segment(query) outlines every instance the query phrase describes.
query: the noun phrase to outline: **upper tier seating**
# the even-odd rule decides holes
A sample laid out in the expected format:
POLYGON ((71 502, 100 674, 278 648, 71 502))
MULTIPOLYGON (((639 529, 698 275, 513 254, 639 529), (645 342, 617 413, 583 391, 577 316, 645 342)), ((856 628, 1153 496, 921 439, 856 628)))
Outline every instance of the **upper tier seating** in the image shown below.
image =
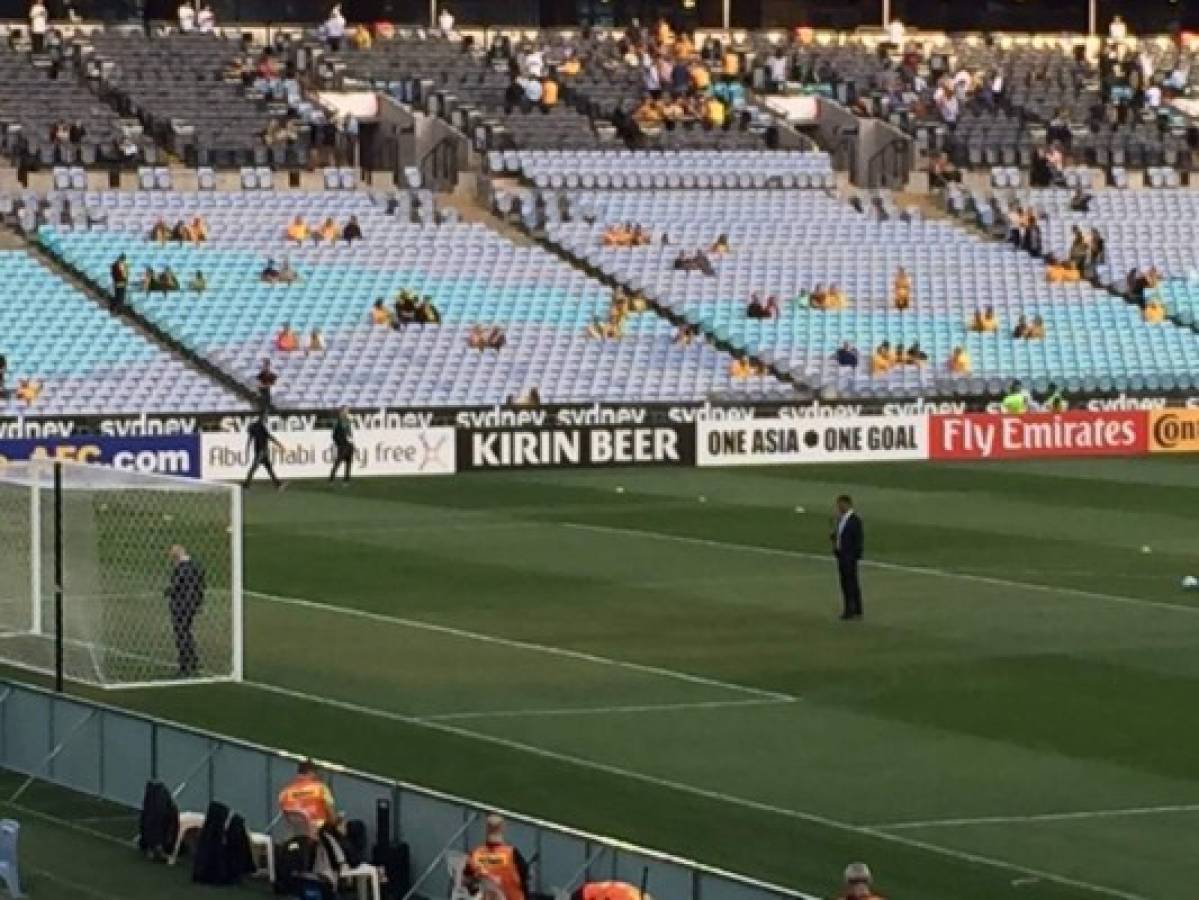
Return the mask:
POLYGON ((651 192, 576 191, 568 199, 570 222, 548 225, 549 236, 570 253, 667 306, 714 335, 818 388, 869 396, 999 391, 1014 377, 1039 385, 1054 379, 1071 388, 1140 389, 1189 385, 1198 382, 1199 334, 1170 325, 1145 326, 1136 307, 1086 284, 1048 284, 1043 264, 1008 246, 967 236, 949 222, 869 218, 821 192, 780 190, 722 191, 660 190, 651 192), (884 340, 907 347, 917 340, 931 359, 926 367, 900 366, 884 376, 871 376, 865 363, 874 347, 884 340), (677 271, 671 265, 679 251, 705 247, 723 232, 733 247, 728 255, 711 257, 717 275, 677 271), (629 221, 649 230, 653 245, 632 249, 603 248, 600 239, 606 226, 629 221), (837 283, 849 298, 848 308, 834 312, 803 308, 793 300, 803 290, 837 283), (777 296, 784 312, 778 320, 747 320, 745 308, 752 293, 777 296), (914 308, 902 313, 891 306, 891 280, 902 265, 913 283, 914 308), (1014 341, 1009 333, 1020 315, 1044 317, 1048 336, 1040 341, 1014 341), (988 305, 995 307, 1001 325, 997 334, 971 334, 965 326, 972 312, 988 305), (855 370, 836 367, 829 356, 846 339, 862 350, 863 364, 855 370), (956 346, 964 346, 973 358, 972 377, 951 377, 946 362, 956 346))
POLYGON ((263 356, 272 356, 281 378, 273 396, 277 404, 294 407, 349 405, 455 406, 498 403, 536 386, 544 402, 694 401, 717 395, 787 396, 793 388, 769 375, 735 380, 729 373, 729 357, 700 341, 689 347, 674 345, 672 324, 650 312, 631 316, 621 340, 600 341, 585 336, 586 325, 606 315, 612 291, 539 248, 517 247, 479 224, 416 225, 388 214, 362 193, 149 193, 92 195, 91 201, 107 212, 106 230, 43 231, 48 247, 105 286, 109 264, 118 252, 127 252, 135 277, 146 266, 171 266, 183 282, 199 268, 210 282, 206 294, 131 294, 131 303, 153 321, 249 385, 263 356), (369 324, 369 308, 377 297, 390 303, 402 288, 432 297, 442 316, 443 325, 409 326, 402 331, 369 324), (297 246, 284 240, 284 228, 298 213, 315 224, 332 215, 342 224, 351 213, 358 216, 366 239, 352 244, 297 246), (208 221, 212 240, 202 246, 151 243, 145 237, 159 214, 171 222, 198 213, 208 221), (273 353, 272 337, 287 322, 305 343, 312 328, 321 328, 329 348, 323 353, 273 353), (505 327, 509 344, 499 353, 468 349, 465 336, 474 324, 505 327), (301 277, 291 286, 261 284, 258 275, 268 257, 290 261, 301 277))
POLYGON ((0 401, 0 413, 7 415, 96 415, 247 410, 245 402, 158 347, 100 307, 85 295, 21 251, 0 251, 0 279, 5 284, 6 298, 0 305, 0 352, 7 357, 7 390, 13 394, 23 378, 43 383, 43 392, 31 406, 20 402, 14 397, 0 401))
POLYGON ((302 102, 297 81, 286 77, 286 66, 280 61, 278 78, 267 81, 247 74, 244 79, 233 71, 235 65, 252 68, 255 57, 246 53, 240 43, 205 34, 175 35, 148 40, 142 34, 122 32, 99 32, 77 39, 89 77, 95 77, 102 95, 111 98, 121 111, 140 120, 149 134, 189 164, 227 168, 247 165, 304 166, 313 140, 309 123, 311 108, 302 102), (263 137, 270 122, 286 122, 293 113, 306 121, 295 121, 293 139, 269 149, 263 137))
POLYGON ((0 123, 4 152, 15 162, 28 166, 81 165, 126 163, 134 164, 154 159, 153 143, 142 137, 138 128, 126 128, 116 113, 76 80, 69 69, 61 72, 46 59, 33 67, 27 57, 0 44, 0 123), (57 135, 58 126, 75 126, 73 131, 57 135))

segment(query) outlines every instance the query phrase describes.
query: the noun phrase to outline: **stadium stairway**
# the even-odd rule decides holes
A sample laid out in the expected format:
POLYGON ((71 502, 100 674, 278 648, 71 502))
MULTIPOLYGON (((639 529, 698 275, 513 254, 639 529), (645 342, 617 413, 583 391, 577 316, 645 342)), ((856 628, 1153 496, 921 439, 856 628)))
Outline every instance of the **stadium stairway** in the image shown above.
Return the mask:
POLYGON ((240 400, 255 406, 259 403, 258 396, 252 389, 186 346, 168 332, 145 317, 129 304, 117 312, 111 308, 109 290, 72 267, 40 242, 35 235, 25 236, 9 227, 0 227, 0 249, 12 248, 24 250, 43 266, 92 301, 98 307, 129 326, 166 353, 182 360, 186 366, 214 382, 240 400))

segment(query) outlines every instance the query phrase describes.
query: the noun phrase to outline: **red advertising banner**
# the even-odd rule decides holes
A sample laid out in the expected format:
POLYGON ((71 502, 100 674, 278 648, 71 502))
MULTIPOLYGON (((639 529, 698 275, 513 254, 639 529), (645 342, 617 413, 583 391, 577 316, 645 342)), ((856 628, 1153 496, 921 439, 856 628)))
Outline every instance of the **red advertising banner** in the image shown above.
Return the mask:
POLYGON ((986 414, 930 415, 930 458, 950 460, 979 460, 1053 457, 1130 456, 1148 453, 1149 417, 1145 411, 1121 411, 1103 412, 1079 410, 1057 414, 1037 413, 1018 415, 986 414))

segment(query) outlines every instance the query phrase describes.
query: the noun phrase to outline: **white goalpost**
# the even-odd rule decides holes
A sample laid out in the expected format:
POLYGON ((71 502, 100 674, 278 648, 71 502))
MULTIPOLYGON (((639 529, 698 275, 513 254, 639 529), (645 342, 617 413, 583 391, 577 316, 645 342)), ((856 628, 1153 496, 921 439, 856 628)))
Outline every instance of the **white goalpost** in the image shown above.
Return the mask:
POLYGON ((0 464, 0 663, 105 688, 125 688, 211 681, 238 681, 243 675, 241 492, 234 486, 66 462, 32 461, 0 464))

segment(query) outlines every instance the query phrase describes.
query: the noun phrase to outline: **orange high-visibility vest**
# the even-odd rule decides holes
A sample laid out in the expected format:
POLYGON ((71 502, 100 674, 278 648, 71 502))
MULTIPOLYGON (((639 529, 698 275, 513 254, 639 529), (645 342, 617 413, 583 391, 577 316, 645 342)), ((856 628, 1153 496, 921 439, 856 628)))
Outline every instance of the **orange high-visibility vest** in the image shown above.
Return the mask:
POLYGON ((525 900, 523 885, 519 870, 516 863, 516 852, 512 846, 504 844, 485 844, 478 847, 470 854, 469 863, 471 870, 479 877, 487 877, 495 883, 506 900, 525 900))
POLYGON ((327 787, 319 778, 309 775, 297 775, 279 794, 279 808, 285 812, 301 812, 309 819, 314 828, 319 828, 326 822, 335 818, 334 802, 331 793, 327 787))
POLYGON ((616 881, 590 883, 583 885, 578 894, 580 900, 642 900, 643 896, 639 889, 627 883, 616 881))

